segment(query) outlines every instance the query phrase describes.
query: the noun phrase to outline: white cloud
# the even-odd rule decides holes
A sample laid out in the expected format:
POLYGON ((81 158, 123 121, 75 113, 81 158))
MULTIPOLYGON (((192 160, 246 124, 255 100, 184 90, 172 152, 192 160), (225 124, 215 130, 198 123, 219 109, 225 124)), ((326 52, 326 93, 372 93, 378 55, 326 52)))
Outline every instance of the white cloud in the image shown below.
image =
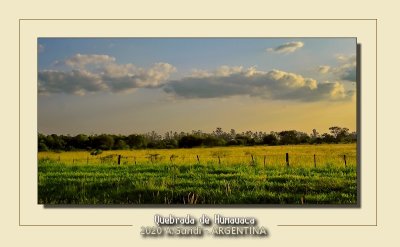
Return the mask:
POLYGON ((215 75, 224 77, 229 76, 235 73, 239 73, 242 72, 243 68, 242 66, 238 66, 230 67, 225 65, 223 66, 222 66, 215 71, 215 75))
POLYGON ((304 43, 299 41, 295 41, 293 42, 288 42, 277 47, 273 48, 268 48, 267 51, 272 52, 278 53, 281 54, 287 54, 292 53, 301 48, 304 46, 304 43))
POLYGON ((338 55, 337 54, 336 59, 339 64, 339 65, 335 67, 325 66, 327 65, 319 66, 318 71, 322 74, 330 74, 337 80, 344 80, 356 82, 356 55, 338 55))
POLYGON ((346 93, 345 90, 344 85, 338 82, 335 82, 333 85, 332 89, 330 93, 332 98, 335 99, 342 99, 346 97, 346 93))
POLYGON ((345 91, 343 86, 340 82, 330 83, 332 82, 319 83, 314 79, 310 78, 306 78, 301 75, 280 70, 262 71, 256 70, 255 67, 246 68, 240 67, 230 67, 224 66, 212 72, 203 71, 204 76, 199 75, 186 77, 180 80, 169 81, 164 87, 164 91, 179 98, 221 98, 240 95, 270 99, 305 101, 334 100, 346 100, 353 95, 353 91, 345 91))
MULTIPOLYGON (((305 77, 299 74, 279 70, 259 71, 255 66, 246 68, 242 66, 222 66, 213 70, 193 70, 191 75, 177 80, 170 81, 169 76, 177 70, 173 65, 166 63, 158 63, 146 68, 130 63, 118 64, 115 58, 107 55, 86 55, 78 54, 58 63, 65 65, 68 70, 44 70, 38 72, 38 86, 40 94, 62 93, 80 95, 98 92, 131 92, 138 88, 162 88, 169 96, 180 98, 221 98, 239 95, 269 99, 304 101, 337 100, 346 100, 352 97, 354 92, 345 89, 341 82, 328 82, 320 83, 315 79, 305 77)), ((330 73, 334 69, 335 73, 339 73, 339 68, 324 68, 330 73)), ((341 68, 348 68, 344 64, 341 68)), ((341 56, 341 61, 346 59, 341 56)))
POLYGON ((98 65, 114 63, 116 59, 113 57, 106 55, 102 55, 92 54, 88 55, 84 54, 80 54, 78 53, 72 57, 65 60, 65 65, 66 65, 73 68, 84 68, 88 65, 98 65))
POLYGON ((348 56, 344 55, 339 55, 338 54, 337 59, 340 64, 340 65, 333 70, 333 74, 334 72, 340 79, 345 80, 352 81, 356 82, 356 55, 352 55, 348 56))
POLYGON ((328 73, 330 71, 331 67, 326 65, 321 65, 323 66, 319 66, 318 71, 319 73, 324 74, 328 73))
POLYGON ((113 64, 105 67, 102 76, 104 80, 108 83, 112 91, 116 91, 115 92, 128 90, 134 88, 146 88, 159 87, 166 83, 171 73, 176 71, 175 67, 167 63, 156 63, 151 67, 147 69, 137 67, 132 64, 118 65, 113 64))
POLYGON ((76 55, 57 64, 63 64, 70 68, 70 71, 52 71, 46 70, 38 72, 39 89, 39 93, 43 94, 56 93, 63 93, 81 95, 88 93, 101 91, 122 92, 132 91, 137 88, 145 88, 160 87, 166 83, 170 75, 177 70, 175 67, 167 63, 157 63, 149 68, 142 68, 130 63, 126 64, 117 64, 115 58, 107 55, 88 55, 76 54, 76 55))
POLYGON ((340 63, 345 64, 355 64, 356 62, 356 55, 349 55, 339 54, 335 56, 337 57, 336 58, 340 63))
POLYGON ((304 78, 300 75, 292 73, 282 71, 278 70, 272 70, 266 74, 268 79, 273 80, 271 81, 276 81, 288 87, 293 88, 310 87, 308 88, 313 89, 317 88, 317 84, 316 80, 309 78, 304 78))

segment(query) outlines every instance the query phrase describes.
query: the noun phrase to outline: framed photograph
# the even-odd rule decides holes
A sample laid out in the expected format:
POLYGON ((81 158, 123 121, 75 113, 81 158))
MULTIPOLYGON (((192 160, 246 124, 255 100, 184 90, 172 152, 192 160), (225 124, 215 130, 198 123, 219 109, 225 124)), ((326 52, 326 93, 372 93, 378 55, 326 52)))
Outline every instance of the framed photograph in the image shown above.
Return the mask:
POLYGON ((360 161, 359 157, 360 119, 359 99, 361 84, 361 45, 357 43, 357 37, 307 37, 303 36, 269 37, 175 37, 37 37, 37 203, 49 206, 88 205, 157 205, 161 207, 170 205, 267 207, 360 207, 360 161))

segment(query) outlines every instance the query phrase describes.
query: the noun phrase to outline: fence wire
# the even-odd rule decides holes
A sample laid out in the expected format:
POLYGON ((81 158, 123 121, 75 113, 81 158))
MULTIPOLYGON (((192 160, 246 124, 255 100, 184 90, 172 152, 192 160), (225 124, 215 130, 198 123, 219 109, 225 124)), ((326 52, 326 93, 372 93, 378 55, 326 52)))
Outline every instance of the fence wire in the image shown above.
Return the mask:
POLYGON ((266 154, 262 155, 258 154, 240 155, 226 155, 222 154, 208 155, 173 155, 148 154, 146 155, 119 155, 119 154, 88 156, 84 158, 82 157, 73 157, 61 155, 57 157, 41 157, 41 159, 48 159, 62 163, 69 164, 113 164, 120 165, 157 164, 190 165, 198 164, 201 165, 225 165, 240 164, 258 166, 306 166, 310 167, 327 166, 357 166, 357 155, 353 154, 339 154, 335 155, 325 154, 314 154, 286 153, 278 154, 266 154))

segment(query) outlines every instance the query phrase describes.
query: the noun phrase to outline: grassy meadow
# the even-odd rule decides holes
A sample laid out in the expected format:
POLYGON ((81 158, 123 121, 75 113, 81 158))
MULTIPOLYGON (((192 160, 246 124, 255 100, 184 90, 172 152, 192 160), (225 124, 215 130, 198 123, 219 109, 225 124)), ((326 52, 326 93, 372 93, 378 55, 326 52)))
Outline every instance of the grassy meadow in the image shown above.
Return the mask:
POLYGON ((355 205, 357 201, 357 177, 356 144, 327 144, 325 145, 259 146, 249 147, 227 147, 176 149, 121 150, 105 151, 98 155, 90 155, 90 152, 38 152, 38 203, 43 204, 238 204, 314 204, 355 205), (289 167, 286 162, 286 152, 289 156, 289 167))

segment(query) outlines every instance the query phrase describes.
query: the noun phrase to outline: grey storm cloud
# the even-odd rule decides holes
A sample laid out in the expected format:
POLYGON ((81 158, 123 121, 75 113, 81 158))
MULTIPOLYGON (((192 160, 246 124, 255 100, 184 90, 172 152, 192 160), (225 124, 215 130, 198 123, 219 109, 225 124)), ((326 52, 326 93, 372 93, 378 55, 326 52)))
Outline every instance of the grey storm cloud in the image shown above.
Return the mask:
POLYGON ((304 43, 299 41, 293 41, 295 42, 290 42, 286 43, 274 48, 268 48, 267 51, 272 52, 286 54, 294 52, 299 49, 303 47, 304 45, 304 43))
POLYGON ((191 76, 178 80, 171 81, 164 86, 164 91, 177 97, 186 98, 216 98, 243 95, 268 99, 284 100, 307 101, 334 100, 348 100, 352 98, 354 91, 346 91, 343 84, 339 82, 331 82, 319 83, 315 80, 311 78, 306 78, 298 74, 277 70, 272 70, 267 72, 259 71, 253 67, 246 69, 239 67, 229 68, 224 66, 216 71, 199 73, 197 72, 191 76), (225 74, 220 72, 225 70, 225 74))
POLYGON ((120 64, 116 63, 116 59, 107 55, 88 55, 76 54, 76 55, 61 62, 58 62, 57 65, 63 65, 70 69, 66 71, 48 70, 38 71, 38 90, 40 94, 62 93, 79 95, 83 95, 90 93, 102 91, 119 92, 125 92, 134 90, 138 88, 146 88, 161 87, 167 82, 170 75, 177 70, 175 67, 167 63, 157 63, 149 68, 142 68, 130 63, 126 64, 120 64))

